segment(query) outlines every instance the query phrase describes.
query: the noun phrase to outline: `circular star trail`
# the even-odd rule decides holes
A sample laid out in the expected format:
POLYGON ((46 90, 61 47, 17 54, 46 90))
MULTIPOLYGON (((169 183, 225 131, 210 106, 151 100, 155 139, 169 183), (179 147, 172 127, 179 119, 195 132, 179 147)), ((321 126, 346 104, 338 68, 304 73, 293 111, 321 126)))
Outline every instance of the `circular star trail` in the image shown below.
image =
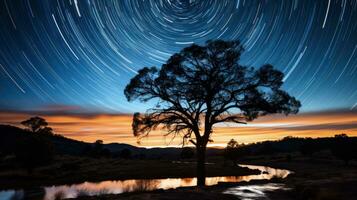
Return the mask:
POLYGON ((123 1, 65 0, 38 1, 22 0, 1 0, 0 15, 1 28, 0 37, 0 94, 0 109, 28 110, 47 105, 74 105, 86 108, 108 112, 128 112, 145 110, 145 105, 128 103, 123 94, 123 90, 130 79, 135 75, 137 70, 145 66, 161 66, 172 54, 193 43, 202 44, 208 39, 241 40, 245 48, 241 64, 258 67, 266 63, 270 63, 285 73, 284 86, 287 91, 302 101, 303 111, 345 108, 353 110, 357 109, 357 2, 353 0, 277 0, 271 1, 249 0, 127 0, 123 1))

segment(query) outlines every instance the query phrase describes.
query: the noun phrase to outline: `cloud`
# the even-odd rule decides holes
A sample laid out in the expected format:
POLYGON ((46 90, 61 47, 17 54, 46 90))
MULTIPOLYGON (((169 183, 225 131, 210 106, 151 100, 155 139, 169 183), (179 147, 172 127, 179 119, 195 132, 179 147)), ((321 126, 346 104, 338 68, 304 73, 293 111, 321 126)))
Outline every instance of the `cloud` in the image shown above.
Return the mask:
MULTIPOLYGON (((215 127, 212 138, 215 142, 210 145, 219 145, 224 146, 229 140, 233 138, 240 142, 248 143, 266 140, 271 140, 280 139, 286 136, 309 137, 321 137, 332 136, 343 132, 349 135, 357 136, 357 112, 349 110, 335 110, 333 111, 303 113, 296 115, 272 115, 262 117, 246 125, 224 124, 215 127)), ((20 126, 20 122, 32 116, 37 115, 44 117, 54 129, 56 133, 79 140, 92 142, 98 139, 102 139, 105 143, 113 142, 128 143, 136 146, 136 139, 132 133, 131 126, 132 114, 118 113, 88 112, 87 110, 77 106, 59 105, 49 105, 37 110, 29 111, 0 111, 0 123, 10 124, 20 126)), ((168 144, 171 140, 171 136, 163 137, 165 130, 156 130, 150 134, 148 138, 143 139, 142 146, 162 146, 168 144)), ((178 136, 171 144, 179 145, 182 140, 178 136)))
POLYGON ((317 125, 306 125, 296 126, 281 128, 277 128, 275 129, 290 130, 312 130, 310 131, 317 130, 341 130, 352 129, 356 129, 357 131, 357 122, 351 122, 353 123, 339 124, 333 123, 329 123, 317 125))

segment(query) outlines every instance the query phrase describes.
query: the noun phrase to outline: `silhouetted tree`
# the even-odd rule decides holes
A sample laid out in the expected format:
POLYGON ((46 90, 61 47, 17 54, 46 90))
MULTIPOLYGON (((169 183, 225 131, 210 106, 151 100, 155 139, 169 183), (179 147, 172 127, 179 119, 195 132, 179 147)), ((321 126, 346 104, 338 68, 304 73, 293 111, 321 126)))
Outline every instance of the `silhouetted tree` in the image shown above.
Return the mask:
MULTIPOLYGON (((53 135, 53 129, 50 127, 45 127, 43 128, 39 130, 38 129, 38 133, 44 134, 53 135)), ((57 137, 62 137, 60 136, 64 137, 62 135, 56 134, 57 137)))
POLYGON ((171 56, 167 62, 159 69, 155 67, 143 67, 125 88, 125 94, 129 102, 137 99, 144 102, 154 99, 158 100, 155 107, 148 110, 145 114, 135 113, 133 117, 133 133, 139 139, 160 125, 168 130, 168 134, 180 135, 185 143, 190 142, 196 146, 197 156, 197 185, 201 186, 205 185, 205 159, 206 145, 211 139, 213 125, 224 122, 239 123, 243 124, 260 116, 272 113, 297 113, 301 103, 286 92, 280 89, 283 83, 284 74, 269 65, 265 65, 258 69, 240 65, 239 61, 243 48, 239 41, 228 41, 216 40, 207 42, 204 46, 194 44, 171 56))
POLYGON ((248 148, 243 144, 240 145, 236 140, 232 139, 227 143, 227 145, 224 151, 224 156, 225 160, 231 160, 233 165, 234 166, 238 166, 237 160, 242 157, 246 156, 250 153, 248 148))
POLYGON ((31 117, 31 118, 21 122, 21 124, 28 128, 30 130, 35 133, 52 133, 52 128, 48 127, 47 128, 48 124, 45 119, 44 119, 40 117, 36 116, 37 117, 31 117))
POLYGON ((103 140, 96 140, 93 145, 94 146, 87 149, 89 150, 88 153, 89 155, 97 158, 100 157, 107 157, 111 156, 111 152, 106 148, 104 148, 103 140))
POLYGON ((94 148, 97 149, 95 150, 99 152, 100 151, 103 149, 103 140, 96 140, 94 144, 94 148))
POLYGON ((334 135, 335 138, 342 139, 340 138, 344 139, 342 138, 348 138, 348 135, 344 133, 340 133, 342 134, 338 134, 334 135))
POLYGON ((194 154, 194 150, 190 147, 183 147, 180 155, 181 159, 189 159, 193 158, 194 154))
POLYGON ((227 143, 226 149, 225 147, 224 155, 225 159, 231 160, 232 161, 234 166, 237 166, 237 160, 238 158, 237 153, 239 146, 238 142, 236 140, 232 139, 227 143))

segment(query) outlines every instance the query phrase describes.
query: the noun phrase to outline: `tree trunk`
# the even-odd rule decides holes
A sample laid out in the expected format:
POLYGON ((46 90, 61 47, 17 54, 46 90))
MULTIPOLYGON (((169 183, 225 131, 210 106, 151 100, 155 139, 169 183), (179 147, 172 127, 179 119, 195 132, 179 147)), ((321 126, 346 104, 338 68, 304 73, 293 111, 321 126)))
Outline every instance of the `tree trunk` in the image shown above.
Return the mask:
POLYGON ((206 147, 204 146, 199 146, 199 145, 196 147, 197 151, 197 186, 205 186, 205 182, 206 174, 205 164, 206 160, 205 161, 206 155, 206 147))

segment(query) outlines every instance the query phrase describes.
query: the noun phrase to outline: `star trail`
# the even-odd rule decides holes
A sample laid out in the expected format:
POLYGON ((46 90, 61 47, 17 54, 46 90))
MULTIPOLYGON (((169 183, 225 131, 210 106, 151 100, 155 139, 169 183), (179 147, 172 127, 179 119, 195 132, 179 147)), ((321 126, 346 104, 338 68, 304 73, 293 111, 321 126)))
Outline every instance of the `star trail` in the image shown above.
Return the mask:
POLYGON ((266 63, 270 63, 285 73, 284 82, 284 89, 302 101, 302 112, 338 109, 357 110, 357 1, 353 0, 230 0, 100 0, 1 0, 0 11, 1 30, 0 35, 0 110, 28 110, 45 109, 51 105, 68 105, 91 111, 128 113, 136 111, 144 111, 147 106, 137 103, 128 103, 124 97, 123 90, 136 71, 145 66, 161 66, 172 54, 193 43, 203 44, 208 39, 241 40, 245 48, 241 63, 245 65, 258 67, 266 63))

